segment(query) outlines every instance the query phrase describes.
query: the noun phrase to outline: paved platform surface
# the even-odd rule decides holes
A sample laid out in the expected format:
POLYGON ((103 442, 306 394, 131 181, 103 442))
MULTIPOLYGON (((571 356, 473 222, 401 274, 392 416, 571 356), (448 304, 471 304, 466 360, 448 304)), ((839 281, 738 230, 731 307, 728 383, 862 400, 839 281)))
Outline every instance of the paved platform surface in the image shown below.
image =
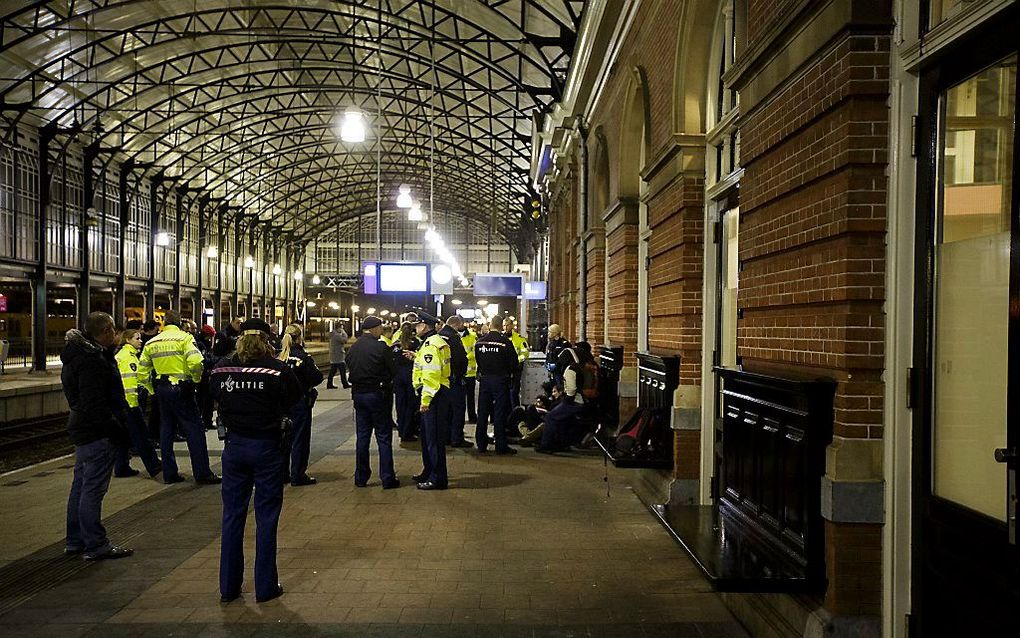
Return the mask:
MULTIPOLYGON (((311 473, 321 481, 315 487, 287 488, 280 530, 279 567, 286 594, 275 602, 256 604, 250 590, 254 519, 249 516, 246 555, 249 562, 243 598, 225 606, 218 602, 217 580, 221 505, 218 486, 170 485, 144 478, 114 479, 103 511, 111 541, 135 548, 134 558, 90 565, 62 555, 63 518, 72 460, 62 459, 0 476, 0 636, 375 636, 394 638, 414 636, 577 636, 743 638, 747 636, 695 568, 629 489, 627 471, 607 468, 598 457, 547 457, 526 449, 514 457, 481 456, 462 450, 449 451, 450 491, 425 493, 415 490, 409 477, 421 469, 418 449, 402 448, 395 457, 402 488, 383 492, 376 475, 363 490, 352 485, 354 445, 351 404, 344 390, 324 390, 316 407, 311 473)), ((176 451, 184 472, 189 471, 184 445, 176 451)), ((218 466, 219 443, 210 437, 211 457, 218 466)))

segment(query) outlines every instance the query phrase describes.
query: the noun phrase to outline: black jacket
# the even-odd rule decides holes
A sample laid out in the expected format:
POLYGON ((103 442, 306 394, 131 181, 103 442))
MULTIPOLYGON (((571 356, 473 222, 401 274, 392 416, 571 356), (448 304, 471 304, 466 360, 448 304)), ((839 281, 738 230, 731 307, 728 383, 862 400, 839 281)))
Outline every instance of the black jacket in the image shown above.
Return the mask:
POLYGON ((297 377, 288 365, 275 358, 264 357, 247 363, 241 363, 235 355, 219 360, 210 375, 210 390, 218 405, 219 414, 228 430, 247 437, 262 439, 279 439, 281 435, 280 423, 283 416, 304 394, 304 389, 297 377))
MULTIPOLYGON (((398 337, 393 343, 390 349, 393 359, 395 367, 398 372, 407 372, 407 370, 413 368, 413 360, 410 360, 403 356, 404 349, 398 337)), ((417 337, 412 337, 409 349, 415 352, 420 348, 421 344, 417 337)))
POLYGON ((301 345, 295 344, 291 346, 289 356, 286 362, 289 367, 293 370, 306 394, 312 390, 323 381, 324 377, 312 358, 301 345))
POLYGON ((118 368, 112 352, 108 350, 79 330, 69 330, 65 337, 65 347, 60 356, 62 363, 61 380, 70 410, 68 425, 69 436, 74 445, 83 445, 104 438, 110 438, 119 442, 125 440, 125 434, 118 420, 119 415, 128 408, 118 368))
POLYGON ((346 359, 349 379, 352 386, 352 391, 361 392, 381 389, 386 390, 390 389, 396 373, 396 369, 390 349, 386 344, 369 333, 363 332, 347 352, 346 359))
POLYGON ((560 372, 558 364, 560 354, 565 348, 569 348, 571 345, 569 341, 561 336, 549 341, 546 352, 547 352, 546 362, 557 366, 557 371, 560 372))
POLYGON ((475 344, 475 355, 478 377, 511 377, 518 368, 518 360, 515 348, 510 340, 502 333, 495 331, 491 331, 478 338, 475 344))
POLYGON ((438 333, 441 336, 447 341, 451 351, 450 372, 451 376, 462 378, 466 375, 468 364, 467 356, 460 333, 449 325, 444 325, 438 333))

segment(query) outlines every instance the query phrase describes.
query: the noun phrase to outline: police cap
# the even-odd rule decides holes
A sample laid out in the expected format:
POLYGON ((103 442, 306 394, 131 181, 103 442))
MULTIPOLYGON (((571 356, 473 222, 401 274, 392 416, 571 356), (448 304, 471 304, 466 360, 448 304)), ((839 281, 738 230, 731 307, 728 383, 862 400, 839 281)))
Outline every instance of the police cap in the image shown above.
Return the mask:
POLYGON ((253 334, 257 332, 261 332, 268 335, 271 331, 269 324, 263 320, 258 318, 252 318, 242 322, 239 328, 242 334, 253 334))
POLYGON ((436 323, 441 323, 439 319, 427 313, 423 312, 417 312, 418 317, 417 322, 420 323, 426 323, 433 327, 436 323))

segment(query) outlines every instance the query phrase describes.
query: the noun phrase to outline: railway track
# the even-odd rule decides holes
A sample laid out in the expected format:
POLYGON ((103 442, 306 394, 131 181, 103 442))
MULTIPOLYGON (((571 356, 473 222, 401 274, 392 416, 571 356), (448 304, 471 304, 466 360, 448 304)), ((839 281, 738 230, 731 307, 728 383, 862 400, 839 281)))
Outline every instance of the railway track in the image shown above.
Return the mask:
POLYGON ((66 436, 66 427, 68 415, 64 413, 0 425, 0 454, 54 441, 66 436))

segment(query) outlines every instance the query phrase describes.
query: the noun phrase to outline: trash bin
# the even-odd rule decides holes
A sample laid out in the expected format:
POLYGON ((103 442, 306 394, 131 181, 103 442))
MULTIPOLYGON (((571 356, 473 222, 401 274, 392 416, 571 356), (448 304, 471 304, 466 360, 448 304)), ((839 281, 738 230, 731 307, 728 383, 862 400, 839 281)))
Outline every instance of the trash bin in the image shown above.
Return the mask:
POLYGON ((521 386, 521 404, 525 405, 529 405, 534 402, 535 398, 543 394, 542 385, 549 377, 546 365, 546 358, 544 352, 531 352, 528 359, 525 360, 522 373, 521 386))

